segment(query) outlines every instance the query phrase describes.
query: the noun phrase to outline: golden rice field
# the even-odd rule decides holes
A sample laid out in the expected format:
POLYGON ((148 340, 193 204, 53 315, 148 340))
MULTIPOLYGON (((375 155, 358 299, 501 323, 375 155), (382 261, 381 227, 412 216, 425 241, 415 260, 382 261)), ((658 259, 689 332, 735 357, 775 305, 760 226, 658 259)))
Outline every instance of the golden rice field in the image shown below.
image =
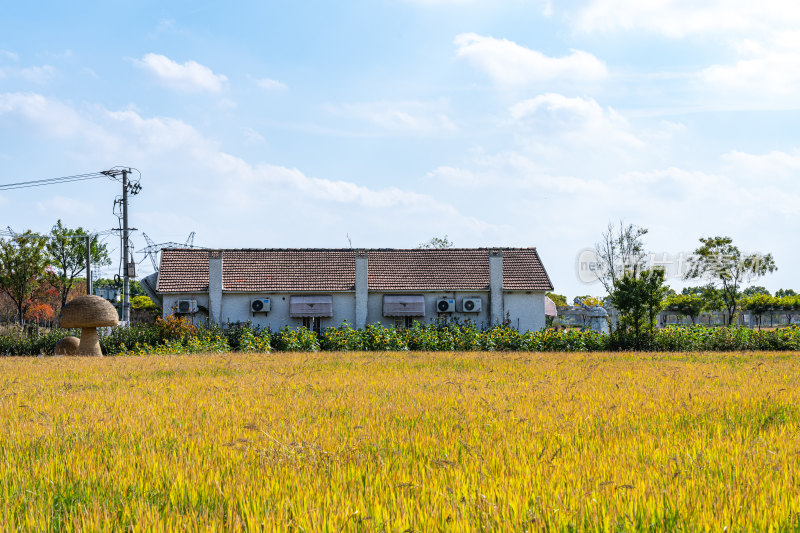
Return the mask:
POLYGON ((271 354, 95 358, 5 358, 0 361, 0 530, 110 530, 475 531, 648 530, 771 531, 800 529, 800 353, 591 354, 441 353, 360 353, 271 354))

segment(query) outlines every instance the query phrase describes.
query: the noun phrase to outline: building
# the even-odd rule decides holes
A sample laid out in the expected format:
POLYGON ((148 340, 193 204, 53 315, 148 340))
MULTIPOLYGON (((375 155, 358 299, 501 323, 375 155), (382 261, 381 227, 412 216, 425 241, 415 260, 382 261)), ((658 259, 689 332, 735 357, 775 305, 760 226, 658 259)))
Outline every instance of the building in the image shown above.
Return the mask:
POLYGON ((426 323, 445 317, 472 321, 482 327, 504 323, 523 331, 542 329, 545 324, 545 293, 553 288, 535 248, 415 249, 244 249, 208 250, 175 248, 163 250, 156 288, 163 302, 164 315, 183 314, 198 322, 210 321, 221 324, 250 321, 255 325, 276 330, 286 326, 304 326, 318 331, 347 322, 358 329, 374 322, 389 326, 409 326, 415 321, 426 323))

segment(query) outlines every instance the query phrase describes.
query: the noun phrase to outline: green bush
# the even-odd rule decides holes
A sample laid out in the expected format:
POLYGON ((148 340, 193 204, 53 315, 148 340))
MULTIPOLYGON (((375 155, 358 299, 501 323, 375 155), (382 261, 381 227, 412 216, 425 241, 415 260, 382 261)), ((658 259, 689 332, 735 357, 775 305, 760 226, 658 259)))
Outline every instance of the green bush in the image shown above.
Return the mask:
POLYGON ((311 331, 304 327, 293 328, 286 326, 275 334, 271 335, 271 348, 277 351, 319 351, 320 347, 320 343, 316 332, 311 331))
MULTIPOLYGON (((139 325, 101 330, 100 341, 104 354, 157 354, 214 352, 327 351, 488 351, 571 352, 632 350, 685 352, 694 351, 800 350, 800 327, 794 326, 771 331, 737 327, 673 326, 652 330, 638 336, 628 333, 601 334, 591 331, 574 331, 560 332, 552 329, 522 333, 506 326, 497 326, 484 330, 469 322, 415 324, 409 328, 395 328, 372 323, 362 330, 355 329, 347 323, 327 329, 320 335, 303 327, 295 328, 285 327, 277 332, 262 330, 249 323, 230 325, 224 329, 218 326, 205 327, 195 326, 182 319, 158 320, 154 325, 139 325)), ((35 327, 27 328, 9 327, 0 336, 0 355, 28 355, 51 354, 56 343, 67 335, 80 336, 80 330, 40 330, 35 327)))
POLYGON ((35 325, 23 327, 15 326, 6 327, 4 331, 0 336, 0 356, 4 355, 9 356, 51 354, 58 341, 67 336, 80 336, 80 329, 65 330, 61 329, 45 330, 35 325))

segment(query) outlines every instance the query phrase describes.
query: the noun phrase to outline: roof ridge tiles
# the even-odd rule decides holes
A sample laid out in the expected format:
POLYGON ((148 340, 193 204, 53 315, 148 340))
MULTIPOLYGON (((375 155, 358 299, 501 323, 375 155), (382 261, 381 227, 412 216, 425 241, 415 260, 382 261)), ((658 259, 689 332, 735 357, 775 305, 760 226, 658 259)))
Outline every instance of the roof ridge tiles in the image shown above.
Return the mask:
POLYGON ((439 252, 462 251, 487 251, 492 250, 515 251, 529 251, 536 250, 536 247, 469 247, 447 248, 185 248, 181 247, 169 248, 163 248, 162 251, 188 251, 201 253, 210 251, 247 252, 286 251, 295 252, 349 252, 368 251, 415 252, 439 252))
MULTIPOLYGON (((536 248, 492 247, 473 248, 422 249, 384 248, 233 248, 216 250, 224 253, 223 277, 226 289, 237 291, 325 290, 330 291, 350 290, 355 282, 355 268, 357 253, 364 250, 369 254, 370 290, 380 291, 479 289, 489 284, 489 253, 492 249, 508 252, 503 263, 503 286, 509 290, 552 290, 552 283, 542 263, 536 248)), ((159 292, 194 292, 208 290, 208 249, 171 248, 163 250, 158 285, 159 292)))

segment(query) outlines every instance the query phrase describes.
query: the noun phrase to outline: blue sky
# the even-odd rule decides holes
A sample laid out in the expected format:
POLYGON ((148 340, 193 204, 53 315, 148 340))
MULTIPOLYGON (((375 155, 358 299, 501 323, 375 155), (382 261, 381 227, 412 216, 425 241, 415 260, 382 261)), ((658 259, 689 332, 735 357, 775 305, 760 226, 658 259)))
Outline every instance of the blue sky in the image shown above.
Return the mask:
MULTIPOLYGON (((67 175, 126 165, 142 171, 142 193, 131 202, 131 224, 157 241, 180 241, 196 230, 196 244, 212 247, 346 247, 400 247, 413 247, 435 235, 448 235, 457 246, 537 246, 558 292, 571 295, 602 292, 599 285, 583 285, 575 271, 580 250, 593 246, 609 221, 621 219, 649 228, 648 249, 674 258, 695 248, 700 236, 729 235, 745 251, 773 252, 780 271, 757 282, 771 289, 800 286, 796 279, 800 154, 800 9, 795 2, 590 0, 373 0, 336 2, 102 2, 11 4, 0 21, 0 183, 67 175)), ((104 230, 117 224, 110 210, 118 187, 110 181, 0 192, 0 226, 46 231, 60 218, 68 225, 104 230)), ((140 234, 133 234, 137 251, 145 244, 140 234)))

